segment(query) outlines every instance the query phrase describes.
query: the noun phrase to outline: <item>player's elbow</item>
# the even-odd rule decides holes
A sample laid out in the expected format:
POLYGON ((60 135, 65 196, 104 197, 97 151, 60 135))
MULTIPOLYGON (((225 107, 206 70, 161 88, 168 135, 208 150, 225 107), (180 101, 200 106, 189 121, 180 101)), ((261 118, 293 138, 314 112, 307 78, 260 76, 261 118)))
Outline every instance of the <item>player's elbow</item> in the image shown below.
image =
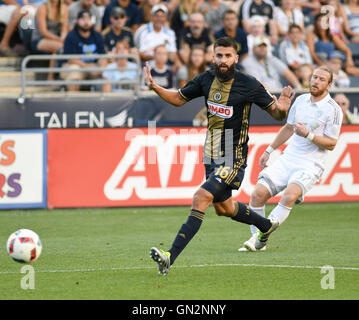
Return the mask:
POLYGON ((327 150, 332 151, 333 151, 336 145, 336 141, 332 141, 328 142, 328 143, 326 147, 327 150))
POLYGON ((181 101, 174 101, 170 103, 172 104, 172 105, 176 107, 181 107, 184 103, 181 101))

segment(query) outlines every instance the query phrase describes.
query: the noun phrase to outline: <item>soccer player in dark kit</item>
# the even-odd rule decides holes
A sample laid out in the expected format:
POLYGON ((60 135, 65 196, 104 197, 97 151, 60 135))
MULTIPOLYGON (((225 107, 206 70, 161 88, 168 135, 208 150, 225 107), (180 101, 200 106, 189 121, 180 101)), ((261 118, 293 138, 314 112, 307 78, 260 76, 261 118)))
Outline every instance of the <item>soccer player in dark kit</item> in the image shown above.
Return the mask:
POLYGON ((207 108, 208 128, 205 142, 203 159, 207 179, 194 194, 189 217, 179 230, 170 249, 166 251, 153 247, 150 251, 150 256, 158 265, 160 274, 166 275, 175 260, 198 231, 204 218, 206 210, 212 203, 217 215, 229 217, 236 221, 256 226, 265 238, 277 228, 278 224, 263 217, 251 210, 247 204, 233 201, 232 196, 232 190, 239 188, 243 179, 246 165, 248 146, 248 133, 250 108, 253 102, 267 112, 275 119, 280 121, 285 118, 295 94, 290 87, 284 87, 278 99, 264 88, 261 83, 254 78, 235 69, 238 59, 236 43, 230 37, 218 38, 214 45, 213 70, 209 70, 197 76, 184 87, 176 91, 163 88, 155 83, 152 79, 148 65, 143 68, 147 85, 157 93, 162 99, 171 104, 178 107, 197 97, 204 96, 207 108))

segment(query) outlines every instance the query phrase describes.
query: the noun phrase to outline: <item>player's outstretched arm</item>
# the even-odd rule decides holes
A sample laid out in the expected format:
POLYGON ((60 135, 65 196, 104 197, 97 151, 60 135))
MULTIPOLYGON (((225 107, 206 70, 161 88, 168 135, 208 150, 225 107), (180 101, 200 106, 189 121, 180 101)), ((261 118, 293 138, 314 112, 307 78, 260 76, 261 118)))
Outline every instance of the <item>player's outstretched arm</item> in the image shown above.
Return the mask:
POLYGON ((262 155, 259 161, 259 165, 261 169, 264 169, 267 165, 267 161, 269 160, 270 154, 273 151, 282 145, 292 136, 294 132, 294 128, 291 124, 287 123, 279 130, 279 131, 272 143, 270 145, 262 155))
POLYGON ((285 86, 287 87, 284 87, 279 98, 278 99, 273 95, 275 102, 269 109, 268 111, 274 119, 281 121, 284 120, 287 114, 295 95, 295 93, 290 86, 285 86))
POLYGON ((162 99, 171 104, 175 106, 181 106, 187 102, 186 100, 182 98, 178 91, 174 90, 170 90, 162 87, 155 83, 151 75, 149 65, 146 61, 146 65, 143 69, 146 83, 149 88, 154 90, 162 99))

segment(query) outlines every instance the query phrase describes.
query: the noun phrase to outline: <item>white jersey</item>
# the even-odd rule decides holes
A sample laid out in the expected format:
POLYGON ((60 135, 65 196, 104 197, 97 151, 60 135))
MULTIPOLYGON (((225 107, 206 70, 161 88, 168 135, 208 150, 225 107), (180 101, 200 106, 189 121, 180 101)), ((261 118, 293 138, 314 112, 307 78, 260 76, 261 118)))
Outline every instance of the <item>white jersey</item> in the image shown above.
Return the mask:
POLYGON ((144 52, 148 55, 154 55, 154 49, 159 45, 165 45, 168 52, 177 52, 176 40, 176 36, 174 31, 166 26, 163 26, 160 32, 157 32, 154 30, 152 22, 141 26, 136 32, 134 36, 134 41, 139 52, 144 52))
MULTIPOLYGON (((287 122, 292 125, 297 122, 301 122, 305 124, 308 130, 317 136, 329 136, 327 137, 338 139, 341 127, 343 115, 341 108, 331 97, 329 93, 322 100, 312 103, 310 99, 311 95, 309 94, 303 94, 296 99, 289 112, 287 122)), ((287 147, 284 152, 285 155, 292 156, 296 159, 300 159, 311 160, 316 164, 323 168, 324 168, 325 160, 327 156, 328 150, 319 147, 309 140, 294 133, 287 147)))

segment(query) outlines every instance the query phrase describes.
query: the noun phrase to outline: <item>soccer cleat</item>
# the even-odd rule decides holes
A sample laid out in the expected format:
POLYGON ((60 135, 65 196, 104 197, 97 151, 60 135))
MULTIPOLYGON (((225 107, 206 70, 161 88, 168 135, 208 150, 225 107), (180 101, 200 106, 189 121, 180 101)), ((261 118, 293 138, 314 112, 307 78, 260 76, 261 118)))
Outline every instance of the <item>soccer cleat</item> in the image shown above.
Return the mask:
POLYGON ((247 251, 251 251, 252 252, 256 251, 255 244, 256 238, 256 234, 254 234, 249 240, 245 241, 243 245, 247 250, 247 251))
POLYGON ((170 253, 163 250, 152 247, 150 251, 150 258, 151 258, 156 262, 157 262, 159 270, 159 274, 166 275, 168 274, 170 267, 170 253))
POLYGON ((258 234, 255 243, 255 247, 258 251, 259 250, 265 246, 268 240, 270 234, 276 230, 279 226, 279 222, 271 221, 272 225, 270 229, 266 232, 264 233, 260 231, 258 231, 258 234))
MULTIPOLYGON (((244 241, 243 247, 238 249, 239 252, 254 252, 258 250, 255 247, 255 243, 257 236, 257 234, 254 234, 250 239, 245 242, 244 241)), ((259 250, 262 251, 266 250, 266 246, 264 246, 264 247, 259 250)))

